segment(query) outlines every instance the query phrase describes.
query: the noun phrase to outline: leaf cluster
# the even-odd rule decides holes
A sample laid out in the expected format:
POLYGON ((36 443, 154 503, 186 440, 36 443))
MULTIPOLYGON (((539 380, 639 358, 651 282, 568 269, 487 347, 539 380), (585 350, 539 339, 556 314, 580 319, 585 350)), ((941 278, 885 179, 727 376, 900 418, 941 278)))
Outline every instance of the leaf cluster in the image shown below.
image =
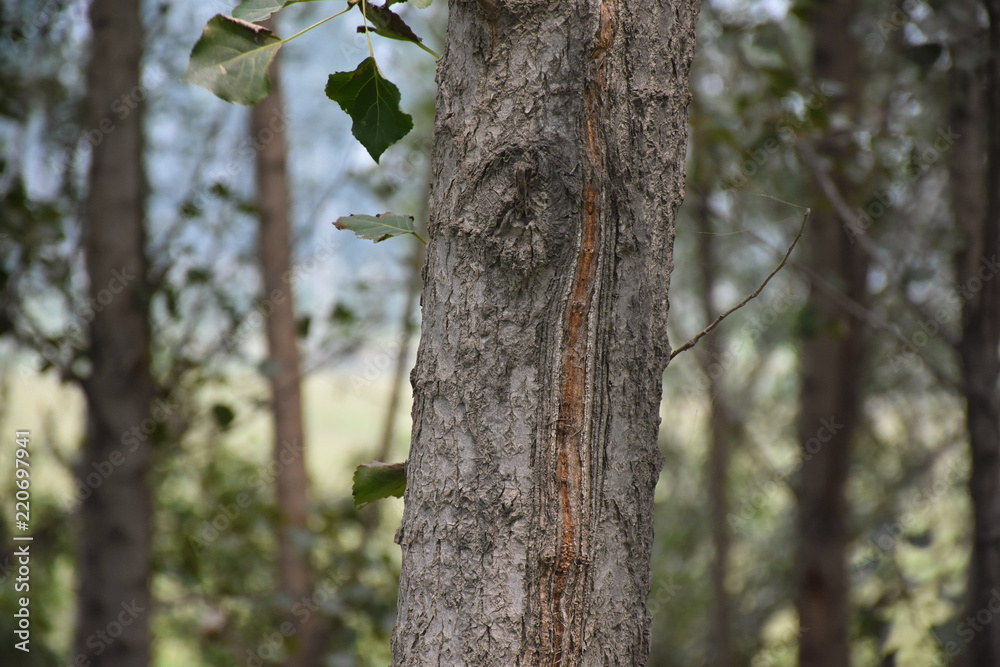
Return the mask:
MULTIPOLYGON (((253 106, 271 93, 270 69, 278 51, 284 44, 321 25, 358 7, 364 24, 357 29, 368 37, 370 55, 353 70, 331 73, 326 89, 327 96, 338 104, 353 120, 352 133, 377 163, 385 150, 408 134, 413 126, 412 117, 400 109, 401 97, 398 88, 380 72, 371 48, 370 35, 413 43, 436 58, 437 54, 423 44, 422 40, 391 7, 393 0, 387 0, 384 6, 373 5, 365 0, 349 0, 347 8, 332 15, 283 40, 268 27, 262 25, 287 6, 313 0, 245 0, 228 16, 219 14, 210 19, 192 50, 184 81, 203 87, 227 102, 253 106)), ((430 6, 430 0, 412 0, 410 4, 418 8, 430 6)))

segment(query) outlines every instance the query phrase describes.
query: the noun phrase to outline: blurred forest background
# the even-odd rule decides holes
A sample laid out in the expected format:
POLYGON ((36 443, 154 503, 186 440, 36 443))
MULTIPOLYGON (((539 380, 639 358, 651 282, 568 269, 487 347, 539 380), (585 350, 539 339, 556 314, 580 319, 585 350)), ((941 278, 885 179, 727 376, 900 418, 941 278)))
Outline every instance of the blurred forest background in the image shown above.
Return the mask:
MULTIPOLYGON (((87 3, 79 0, 2 1, 0 17, 0 437, 0 581, 0 662, 7 665, 71 665, 82 650, 116 649, 86 622, 87 604, 105 594, 86 585, 97 555, 134 496, 149 503, 148 575, 150 638, 122 636, 121 648, 144 642, 156 667, 268 665, 387 666, 400 558, 392 537, 401 517, 401 499, 354 509, 350 481, 359 462, 405 460, 409 435, 409 372, 419 325, 420 245, 410 236, 374 245, 331 226, 337 216, 390 210, 426 218, 434 59, 407 43, 376 41, 379 65, 398 86, 416 129, 376 164, 349 134, 350 120, 322 92, 328 73, 352 68, 368 51, 355 19, 333 21, 281 50, 279 91, 253 113, 181 81, 191 48, 209 17, 233 10, 222 0, 143 1, 134 48, 142 57, 136 85, 117 89, 94 110, 95 84, 123 62, 92 63, 87 3), (103 241, 83 232, 101 197, 128 187, 88 165, 130 127, 142 133, 131 172, 140 206, 133 246, 145 251, 145 277, 123 278, 134 297, 113 302, 148 316, 147 384, 154 415, 119 443, 96 445, 95 411, 114 363, 118 334, 88 334, 101 320, 101 292, 115 286, 87 278, 120 265, 85 260, 86 248, 128 248, 122 219, 105 220, 103 241), (32 653, 14 650, 14 431, 31 430, 32 653), (108 512, 88 517, 81 500, 104 492, 108 512)), ((651 607, 654 665, 797 665, 800 639, 862 665, 969 665, 974 636, 998 631, 979 617, 980 631, 967 623, 974 546, 969 404, 995 412, 994 393, 997 344, 973 325, 996 316, 996 230, 987 229, 984 152, 989 114, 987 7, 973 0, 705 1, 692 80, 687 196, 677 221, 676 267, 671 286, 671 339, 675 348, 756 287, 777 264, 802 219, 801 205, 815 211, 801 245, 762 294, 665 373, 660 442, 666 461, 659 483, 651 607)), ((432 49, 441 52, 447 6, 440 0, 427 9, 398 9, 432 49)), ((283 12, 276 31, 289 35, 340 8, 310 1, 283 12)))

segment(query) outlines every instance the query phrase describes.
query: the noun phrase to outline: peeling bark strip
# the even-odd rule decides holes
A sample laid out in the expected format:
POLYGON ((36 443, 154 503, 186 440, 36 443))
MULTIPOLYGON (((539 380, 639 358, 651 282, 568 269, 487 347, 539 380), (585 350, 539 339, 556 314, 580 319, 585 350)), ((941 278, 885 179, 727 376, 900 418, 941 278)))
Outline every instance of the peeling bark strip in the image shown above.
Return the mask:
POLYGON ((422 307, 421 339, 413 379, 413 427, 400 543, 402 558, 398 612, 392 645, 394 667, 640 667, 648 657, 650 617, 645 605, 650 583, 653 493, 662 460, 656 444, 662 375, 669 356, 666 317, 675 211, 682 198, 686 138, 687 76, 693 49, 698 0, 502 0, 450 0, 446 49, 438 62, 432 191, 422 307))
POLYGON ((570 653, 569 664, 576 664, 583 647, 582 638, 585 612, 580 593, 586 588, 590 554, 584 550, 584 537, 593 530, 586 510, 592 503, 591 494, 602 486, 590 477, 587 463, 592 448, 602 445, 593 441, 593 433, 588 422, 587 394, 594 381, 588 377, 588 349, 591 308, 597 288, 598 237, 602 219, 603 183, 606 173, 601 126, 606 122, 604 109, 606 52, 612 47, 615 35, 615 0, 603 0, 600 4, 600 22, 584 92, 583 145, 583 172, 581 230, 570 294, 563 317, 558 418, 552 450, 557 453, 556 475, 562 523, 558 538, 556 563, 544 568, 541 589, 545 598, 541 607, 542 664, 558 667, 563 664, 564 653, 570 653), (574 584, 577 595, 566 596, 567 579, 574 584), (566 637, 567 625, 574 636, 566 637))

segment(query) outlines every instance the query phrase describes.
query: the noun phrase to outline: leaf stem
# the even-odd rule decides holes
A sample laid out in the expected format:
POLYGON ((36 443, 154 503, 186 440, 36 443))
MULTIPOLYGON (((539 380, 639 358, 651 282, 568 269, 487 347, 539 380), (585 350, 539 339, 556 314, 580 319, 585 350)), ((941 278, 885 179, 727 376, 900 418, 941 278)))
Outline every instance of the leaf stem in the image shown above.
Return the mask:
POLYGON ((368 45, 370 56, 374 62, 375 60, 373 49, 371 42, 370 37, 368 26, 368 22, 366 13, 365 9, 367 5, 367 0, 360 0, 361 9, 363 16, 364 21, 365 35, 368 45))
POLYGON ((282 39, 280 43, 286 43, 319 26, 349 11, 353 6, 349 4, 347 8, 321 20, 309 26, 288 38, 282 39))

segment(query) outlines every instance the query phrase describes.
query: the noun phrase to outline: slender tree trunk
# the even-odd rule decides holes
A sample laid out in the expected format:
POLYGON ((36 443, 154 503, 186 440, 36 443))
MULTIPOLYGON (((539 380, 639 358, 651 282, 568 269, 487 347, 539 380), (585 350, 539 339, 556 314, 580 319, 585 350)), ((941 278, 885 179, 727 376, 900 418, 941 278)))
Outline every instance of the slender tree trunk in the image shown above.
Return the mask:
MULTIPOLYGON (((799 664, 810 667, 843 667, 849 664, 847 548, 848 544, 846 486, 850 461, 850 443, 859 417, 862 368, 866 335, 863 323, 846 312, 815 284, 810 286, 807 309, 812 326, 805 332, 801 355, 801 407, 798 430, 803 459, 798 494, 798 531, 799 535, 797 607, 800 625, 799 664)), ((859 100, 860 47, 851 36, 850 27, 857 12, 858 0, 836 0, 816 4, 813 18, 815 75, 818 80, 838 82, 842 94, 830 97, 828 114, 839 112, 857 119, 859 100)), ((820 279, 838 287, 855 303, 866 303, 867 256, 852 242, 829 203, 819 199, 810 225, 810 266, 820 279)), ((830 130, 817 147, 817 154, 832 164, 830 177, 849 201, 855 189, 845 175, 847 164, 854 158, 849 133, 830 130)))
MULTIPOLYGON (((266 320, 269 359, 266 365, 272 398, 276 500, 280 514, 278 528, 280 586, 290 601, 298 600, 310 593, 311 579, 307 556, 300 547, 296 533, 306 530, 309 485, 306 468, 301 396, 299 351, 297 346, 293 286, 289 278, 292 267, 292 236, 289 189, 286 165, 285 116, 283 110, 281 79, 277 59, 271 69, 272 93, 251 109, 251 138, 257 143, 256 180, 260 224, 259 245, 265 298, 273 308, 266 320)), ((301 620, 289 617, 297 631, 294 639, 285 645, 291 656, 285 662, 286 667, 304 667, 321 664, 312 649, 313 622, 302 627, 301 620)))
POLYGON ((697 0, 651 2, 536 0, 452 0, 444 55, 439 63, 429 244, 424 272, 423 329, 414 374, 413 431, 400 542, 403 556, 397 623, 392 642, 394 666, 644 665, 648 652, 650 618, 645 604, 650 582, 653 492, 662 460, 656 444, 662 373, 669 357, 666 327, 674 213, 683 195, 688 70, 693 51, 697 0))
MULTIPOLYGON (((701 368, 708 381, 711 418, 710 427, 710 448, 707 465, 709 511, 714 555, 711 567, 713 599, 712 615, 706 652, 713 667, 728 667, 733 664, 729 595, 726 588, 730 539, 728 522, 728 474, 731 442, 734 438, 734 421, 724 393, 718 354, 725 346, 721 331, 717 330, 701 342, 705 349, 699 351, 701 368)), ((713 295, 718 280, 716 255, 707 199, 703 193, 698 202, 699 233, 697 238, 700 268, 702 315, 705 322, 712 322, 719 313, 713 295)))
MULTIPOLYGON (((956 257, 957 276, 963 299, 962 314, 962 334, 959 347, 972 458, 970 486, 974 517, 973 545, 970 566, 966 626, 975 631, 962 661, 969 666, 1000 664, 1000 622, 983 622, 983 613, 992 613, 993 598, 1000 587, 1000 394, 1000 283, 996 268, 1000 253, 1000 1, 986 0, 989 18, 988 57, 983 69, 972 69, 967 65, 982 52, 973 51, 971 35, 956 47, 959 54, 952 72, 952 101, 950 118, 956 138, 951 157, 952 202, 956 226, 968 242, 956 257), (983 164, 983 139, 986 145, 986 160, 983 164)), ((976 33, 976 2, 965 2, 967 29, 976 33)))
POLYGON ((151 498, 147 478, 156 423, 150 409, 155 387, 150 372, 150 327, 144 221, 146 187, 143 158, 143 108, 141 104, 121 119, 111 111, 115 99, 139 87, 143 37, 139 3, 120 0, 93 0, 88 11, 93 32, 91 60, 87 69, 87 126, 101 132, 102 140, 94 142, 88 192, 84 209, 84 241, 91 307, 83 316, 90 317, 91 374, 83 383, 88 405, 87 433, 79 475, 84 478, 102 466, 115 468, 83 501, 80 511, 79 554, 79 607, 74 650, 77 662, 82 655, 90 665, 105 667, 144 667, 149 664, 151 498))

